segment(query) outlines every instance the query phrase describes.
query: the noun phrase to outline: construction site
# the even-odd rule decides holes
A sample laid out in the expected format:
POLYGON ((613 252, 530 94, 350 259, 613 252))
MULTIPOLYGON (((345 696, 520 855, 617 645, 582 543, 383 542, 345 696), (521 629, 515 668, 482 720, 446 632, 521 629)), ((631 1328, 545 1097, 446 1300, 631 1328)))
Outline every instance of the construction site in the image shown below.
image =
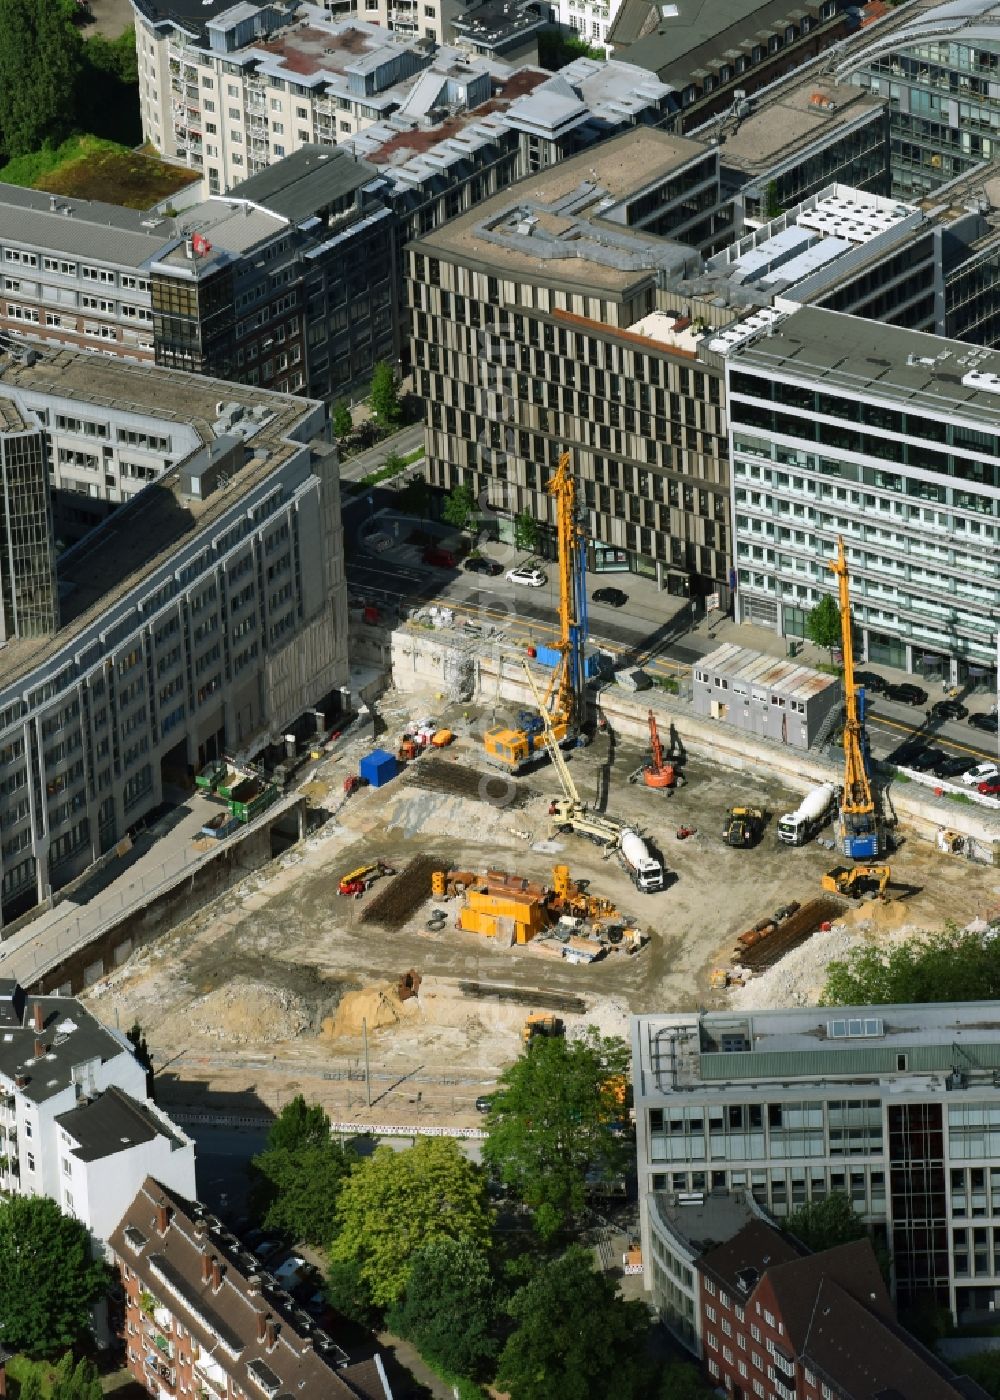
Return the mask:
POLYGON ((626 1034, 629 1013, 710 1005, 788 1005, 817 999, 829 960, 870 939, 881 943, 995 916, 1000 886, 989 814, 952 808, 967 834, 943 850, 941 803, 929 794, 890 802, 874 778, 865 743, 863 693, 854 685, 846 563, 835 565, 845 627, 843 757, 838 767, 698 720, 680 698, 594 684, 572 479, 565 457, 550 485, 559 517, 560 639, 550 658, 522 655, 484 638, 414 618, 393 633, 394 684, 378 701, 378 724, 317 753, 300 785, 314 818, 308 837, 139 950, 86 993, 98 1016, 125 1026, 139 1020, 150 1046, 164 1103, 245 1104, 249 1095, 272 1110, 297 1091, 325 1105, 336 1123, 476 1126, 475 1102, 538 1029, 596 1026, 606 1034, 626 1034))

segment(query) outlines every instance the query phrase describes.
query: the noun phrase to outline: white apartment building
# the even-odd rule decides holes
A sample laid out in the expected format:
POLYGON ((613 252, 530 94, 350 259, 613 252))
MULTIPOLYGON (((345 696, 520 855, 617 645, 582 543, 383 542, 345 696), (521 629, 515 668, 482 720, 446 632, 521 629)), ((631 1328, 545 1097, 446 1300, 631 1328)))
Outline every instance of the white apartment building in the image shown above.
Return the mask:
POLYGON ((206 6, 192 4, 160 9, 155 0, 134 0, 143 136, 168 158, 181 160, 204 175, 208 193, 222 192, 307 144, 333 145, 405 108, 419 78, 430 69, 453 84, 450 101, 467 106, 470 84, 476 93, 473 104, 489 97, 488 60, 471 59, 453 48, 435 51, 427 36, 399 38, 365 19, 331 20, 322 7, 285 0, 259 6, 246 2, 227 7, 214 0, 206 6))
POLYGON ((837 535, 844 535, 850 569, 853 615, 865 659, 957 683, 989 683, 994 672, 1000 583, 1000 352, 808 305, 740 342, 737 326, 726 356, 738 617, 801 637, 808 611, 834 584, 826 562, 834 557, 837 535))
POLYGON ((571 31, 594 48, 602 48, 610 58, 612 50, 608 40, 608 35, 621 4, 621 0, 554 0, 553 11, 558 23, 571 31))
POLYGON ((895 1292, 901 1305, 932 1297, 961 1323, 992 1318, 1000 1302, 1000 1032, 993 1002, 844 1008, 812 1007, 773 1011, 648 1014, 631 1020, 643 1258, 653 1303, 692 1334, 692 1260, 677 1253, 676 1208, 718 1192, 743 1193, 780 1220, 798 1207, 842 1192, 892 1252, 895 1292))
POLYGON ((147 1174, 155 1168, 159 1179, 187 1198, 195 1196, 194 1144, 147 1099, 146 1073, 124 1035, 103 1025, 74 997, 29 995, 15 980, 0 980, 0 1192, 50 1198, 86 1225, 96 1245, 103 1248, 147 1174))

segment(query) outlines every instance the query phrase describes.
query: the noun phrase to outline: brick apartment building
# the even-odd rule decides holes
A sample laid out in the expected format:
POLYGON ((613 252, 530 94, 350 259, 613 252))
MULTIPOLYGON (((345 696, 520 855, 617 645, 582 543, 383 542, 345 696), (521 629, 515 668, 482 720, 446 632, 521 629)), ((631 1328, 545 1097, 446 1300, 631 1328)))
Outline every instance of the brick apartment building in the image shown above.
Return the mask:
POLYGON ((752 1220, 732 1238, 705 1253, 699 1261, 699 1301, 705 1365, 711 1379, 736 1400, 868 1400, 875 1396, 890 1400, 970 1400, 983 1392, 966 1378, 957 1378, 899 1326, 870 1242, 863 1239, 814 1254, 805 1254, 790 1240, 760 1220, 752 1220))
POLYGON ((189 1396, 212 1400, 289 1400, 393 1400, 380 1357, 351 1364, 344 1350, 305 1313, 234 1235, 201 1205, 184 1201, 147 1177, 112 1236, 111 1247, 119 1267, 124 1297, 124 1336, 128 1370, 153 1396, 189 1396))

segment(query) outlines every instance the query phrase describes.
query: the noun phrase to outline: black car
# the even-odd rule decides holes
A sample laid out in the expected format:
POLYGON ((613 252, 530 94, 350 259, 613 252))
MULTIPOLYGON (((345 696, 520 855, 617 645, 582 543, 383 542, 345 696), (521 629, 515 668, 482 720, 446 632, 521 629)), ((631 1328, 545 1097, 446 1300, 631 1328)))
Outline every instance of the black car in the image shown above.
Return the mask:
POLYGON ((915 706, 921 706, 925 704, 928 698, 927 692, 918 686, 911 683, 887 684, 883 693, 887 699, 915 706))
POLYGON ((942 751, 933 747, 914 743, 908 743, 901 746, 892 754, 892 760, 895 765, 908 768, 920 772, 925 772, 935 770, 937 765, 946 757, 942 751))
POLYGON ((943 700, 935 703, 931 708, 931 713, 934 718, 941 720, 964 720, 968 714, 968 709, 958 701, 952 700, 943 700))
POLYGON ((998 732, 998 720, 995 714, 974 713, 968 716, 968 723, 975 728, 994 734, 998 732))
POLYGON ((480 1095, 475 1101, 475 1107, 477 1111, 484 1114, 489 1113, 492 1107, 495 1096, 487 1095, 480 1095))
POLYGON ((628 601, 628 595, 620 589, 613 587, 603 587, 596 590, 592 596, 594 602, 606 604, 616 608, 624 606, 628 601))
POLYGON ((875 673, 863 670, 854 672, 854 678, 857 685, 874 694, 884 693, 887 684, 883 677, 875 673))
POLYGON ((932 770, 937 777, 945 779, 959 777, 977 764, 978 760, 975 756, 964 756, 950 755, 944 757, 932 770))
POLYGON ((465 559, 463 566, 464 570, 493 577, 502 573, 503 569, 500 563, 482 556, 472 556, 465 559))

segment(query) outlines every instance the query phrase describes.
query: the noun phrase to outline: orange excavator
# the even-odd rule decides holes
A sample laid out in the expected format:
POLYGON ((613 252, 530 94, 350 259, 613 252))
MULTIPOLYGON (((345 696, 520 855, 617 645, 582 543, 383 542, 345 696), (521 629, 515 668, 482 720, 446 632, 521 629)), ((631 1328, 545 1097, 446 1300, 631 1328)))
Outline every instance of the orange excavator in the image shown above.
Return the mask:
POLYGON ((641 782, 651 789, 670 789, 676 785, 676 773, 674 765, 665 758, 662 742, 660 738, 654 712, 650 708, 648 715, 650 741, 651 761, 638 769, 631 775, 630 782, 641 782))

